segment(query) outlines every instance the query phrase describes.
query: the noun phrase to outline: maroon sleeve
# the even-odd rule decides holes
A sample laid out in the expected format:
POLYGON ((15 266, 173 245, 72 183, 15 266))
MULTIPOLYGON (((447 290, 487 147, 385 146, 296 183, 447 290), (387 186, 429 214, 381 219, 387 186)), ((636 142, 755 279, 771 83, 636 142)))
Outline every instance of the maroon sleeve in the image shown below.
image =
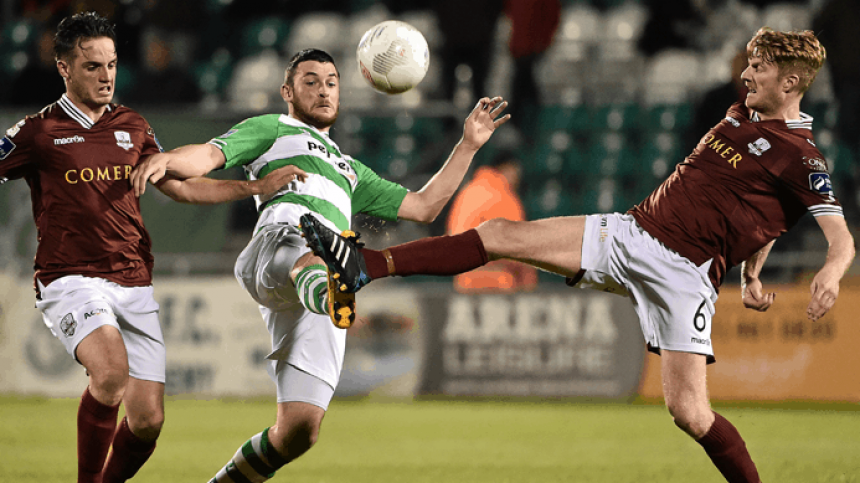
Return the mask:
POLYGON ((163 152, 163 149, 158 141, 154 131, 147 121, 142 119, 145 126, 144 144, 141 150, 141 157, 163 152))
POLYGON ((780 178, 784 184, 814 216, 827 215, 842 215, 842 210, 833 190, 827 162, 818 150, 813 148, 803 150, 787 163, 781 174, 780 178))
POLYGON ((33 141, 34 132, 36 127, 34 123, 25 119, 20 121, 7 130, 2 138, 0 138, 0 178, 15 179, 23 177, 30 168, 33 163, 34 156, 32 154, 34 144, 33 141))

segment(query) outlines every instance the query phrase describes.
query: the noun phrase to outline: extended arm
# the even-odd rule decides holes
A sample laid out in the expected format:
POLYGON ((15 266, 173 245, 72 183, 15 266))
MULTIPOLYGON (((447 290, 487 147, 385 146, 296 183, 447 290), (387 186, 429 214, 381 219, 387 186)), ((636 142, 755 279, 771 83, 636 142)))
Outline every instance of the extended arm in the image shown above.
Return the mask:
POLYGON ((851 265, 855 255, 854 239, 848 229, 845 219, 840 216, 819 216, 815 218, 823 232, 829 244, 826 261, 823 267, 817 272, 811 284, 811 300, 807 310, 807 317, 813 321, 823 317, 834 304, 839 292, 839 282, 851 265))
POLYGON ((508 104, 499 97, 491 99, 482 98, 465 121, 464 134, 441 169, 417 192, 411 192, 406 195, 398 211, 398 218, 426 223, 433 222, 458 188, 468 170, 474 156, 480 147, 488 141, 495 129, 510 119, 510 114, 495 119, 508 104))
POLYGON ((158 183, 166 174, 178 179, 184 179, 203 176, 215 169, 224 165, 226 160, 222 151, 212 144, 194 144, 180 147, 167 152, 151 155, 137 165, 130 175, 130 181, 135 195, 139 197, 144 193, 147 182, 158 183))
POLYGON ((760 250, 754 254, 747 260, 742 263, 741 270, 742 301, 745 307, 763 312, 771 306, 775 299, 776 294, 772 292, 764 294, 762 292, 762 284, 759 278, 760 273, 766 259, 774 244, 774 239, 760 250))
POLYGON ((161 178, 154 186, 174 200, 178 202, 203 205, 234 201, 257 195, 265 195, 276 192, 284 186, 295 181, 304 182, 307 174, 296 166, 288 165, 273 171, 260 180, 249 181, 239 180, 224 180, 201 177, 197 177, 186 179, 178 179, 168 175, 161 178))

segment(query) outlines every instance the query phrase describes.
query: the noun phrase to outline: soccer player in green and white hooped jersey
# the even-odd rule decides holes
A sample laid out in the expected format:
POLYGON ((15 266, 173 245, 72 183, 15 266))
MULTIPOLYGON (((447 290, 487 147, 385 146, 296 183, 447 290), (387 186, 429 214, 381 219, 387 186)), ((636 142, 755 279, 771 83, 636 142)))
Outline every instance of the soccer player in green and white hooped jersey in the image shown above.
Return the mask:
POLYGON ((278 404, 276 424, 250 438, 211 482, 262 482, 272 477, 277 469, 303 454, 316 442, 322 420, 340 376, 347 332, 328 322, 329 315, 337 325, 348 326, 354 305, 353 295, 328 289, 325 264, 308 249, 298 229, 299 217, 312 211, 329 227, 338 231, 348 230, 354 213, 365 213, 389 220, 402 219, 428 223, 434 220, 459 186, 476 152, 510 116, 500 114, 507 104, 500 98, 482 98, 465 121, 463 135, 442 167, 420 191, 412 192, 395 183, 383 179, 366 166, 341 152, 327 134, 339 114, 339 74, 332 58, 323 51, 312 49, 297 53, 288 64, 281 94, 288 106, 289 115, 266 115, 248 119, 206 144, 189 145, 149 158, 130 175, 135 194, 142 195, 147 182, 158 183, 166 175, 181 179, 200 176, 213 169, 243 166, 250 181, 261 178, 272 170, 288 165, 297 167, 306 174, 273 195, 256 198, 260 213, 252 240, 238 258, 235 273, 241 284, 259 304, 273 341, 268 369, 277 386, 278 404))

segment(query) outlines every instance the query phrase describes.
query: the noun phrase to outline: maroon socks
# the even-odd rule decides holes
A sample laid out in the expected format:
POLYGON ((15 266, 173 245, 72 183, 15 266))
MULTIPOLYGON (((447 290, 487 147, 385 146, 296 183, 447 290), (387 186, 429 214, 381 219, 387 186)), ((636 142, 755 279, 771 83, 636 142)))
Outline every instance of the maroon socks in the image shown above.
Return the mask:
POLYGON ((147 442, 140 439, 132 433, 125 418, 123 418, 113 439, 113 449, 104 469, 103 483, 120 483, 132 478, 152 454, 156 446, 156 441, 147 442))
POLYGON ((746 448, 744 441, 735 427, 718 413, 714 412, 715 420, 711 428, 698 442, 705 450, 712 461, 729 483, 760 483, 760 479, 755 466, 746 448))
POLYGON ((457 235, 425 238, 379 251, 365 249, 361 250, 369 276, 373 279, 382 278, 393 275, 403 276, 414 275, 427 275, 450 276, 469 271, 488 263, 488 257, 481 240, 476 230, 472 229, 457 235))
POLYGON ((87 387, 82 395, 77 418, 78 483, 102 483, 102 471, 108 451, 114 436, 119 405, 111 406, 104 405, 94 398, 87 387))

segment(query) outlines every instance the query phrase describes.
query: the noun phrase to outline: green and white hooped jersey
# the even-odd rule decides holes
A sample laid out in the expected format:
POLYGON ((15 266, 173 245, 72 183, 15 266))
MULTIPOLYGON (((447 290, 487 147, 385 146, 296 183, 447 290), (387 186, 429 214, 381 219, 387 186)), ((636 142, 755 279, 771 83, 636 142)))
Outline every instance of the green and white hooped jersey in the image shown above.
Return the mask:
POLYGON ((271 114, 246 119, 223 134, 208 141, 224 153, 226 160, 224 169, 242 165, 248 180, 260 179, 273 170, 288 165, 295 165, 309 174, 305 182, 294 181, 273 195, 265 197, 255 196, 258 210, 262 211, 275 205, 288 204, 292 209, 285 210, 286 219, 275 220, 281 222, 297 223, 300 215, 310 211, 328 220, 340 230, 349 229, 353 214, 364 213, 391 221, 397 220, 397 212, 407 192, 406 188, 382 178, 362 163, 343 153, 328 135, 298 120, 283 114, 271 114))

